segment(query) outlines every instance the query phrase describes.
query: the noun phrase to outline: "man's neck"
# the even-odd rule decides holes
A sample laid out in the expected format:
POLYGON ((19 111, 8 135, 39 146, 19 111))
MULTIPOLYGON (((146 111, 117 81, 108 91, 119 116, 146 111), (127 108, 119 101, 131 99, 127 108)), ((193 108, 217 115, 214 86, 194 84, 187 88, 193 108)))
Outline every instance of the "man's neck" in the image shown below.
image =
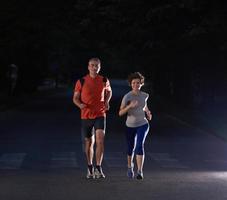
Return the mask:
POLYGON ((94 78, 99 74, 93 74, 89 73, 89 76, 93 78, 94 78))

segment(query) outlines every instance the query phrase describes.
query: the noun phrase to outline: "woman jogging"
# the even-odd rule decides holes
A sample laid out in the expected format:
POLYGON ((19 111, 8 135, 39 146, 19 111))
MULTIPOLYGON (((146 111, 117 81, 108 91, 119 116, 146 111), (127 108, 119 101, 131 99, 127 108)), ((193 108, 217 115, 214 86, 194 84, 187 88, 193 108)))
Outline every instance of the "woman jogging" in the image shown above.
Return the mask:
POLYGON ((132 90, 126 94, 124 96, 122 100, 119 112, 119 116, 122 116, 127 113, 126 126, 127 153, 128 168, 127 173, 128 178, 134 178, 134 161, 133 163, 134 153, 136 156, 136 160, 137 170, 136 179, 143 179, 143 167, 145 155, 144 152, 144 142, 149 130, 149 125, 148 120, 152 120, 152 115, 147 105, 147 101, 149 96, 150 95, 140 90, 144 83, 144 77, 140 72, 136 72, 129 75, 128 78, 129 85, 131 86, 132 90))

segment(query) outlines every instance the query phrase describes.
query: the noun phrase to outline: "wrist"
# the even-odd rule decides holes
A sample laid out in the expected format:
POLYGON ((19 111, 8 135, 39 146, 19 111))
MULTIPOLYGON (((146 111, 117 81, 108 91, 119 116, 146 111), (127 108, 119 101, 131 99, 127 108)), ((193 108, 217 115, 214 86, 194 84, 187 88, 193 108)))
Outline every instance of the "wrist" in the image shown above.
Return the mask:
POLYGON ((128 104, 126 108, 129 109, 132 107, 129 105, 128 104))

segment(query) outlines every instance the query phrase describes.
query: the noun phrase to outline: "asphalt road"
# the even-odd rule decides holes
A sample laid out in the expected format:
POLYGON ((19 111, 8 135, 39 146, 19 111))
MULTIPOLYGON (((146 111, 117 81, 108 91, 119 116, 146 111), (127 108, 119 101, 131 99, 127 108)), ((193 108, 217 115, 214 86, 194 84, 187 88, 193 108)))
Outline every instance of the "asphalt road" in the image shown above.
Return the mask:
POLYGON ((0 111, 0 200, 7 200, 57 200, 64 199, 69 200, 74 199, 123 199, 182 200, 202 200, 213 199, 222 200, 227 199, 227 143, 211 134, 194 127, 175 117, 164 113, 155 113, 151 125, 151 129, 145 144, 146 156, 144 170, 144 181, 130 180, 126 177, 126 145, 124 135, 124 118, 119 118, 117 114, 121 95, 126 92, 127 88, 113 82, 114 97, 108 115, 103 168, 107 179, 99 180, 86 180, 86 165, 81 144, 79 110, 72 105, 72 90, 60 90, 45 96, 39 96, 25 101, 25 103, 12 109, 0 111))

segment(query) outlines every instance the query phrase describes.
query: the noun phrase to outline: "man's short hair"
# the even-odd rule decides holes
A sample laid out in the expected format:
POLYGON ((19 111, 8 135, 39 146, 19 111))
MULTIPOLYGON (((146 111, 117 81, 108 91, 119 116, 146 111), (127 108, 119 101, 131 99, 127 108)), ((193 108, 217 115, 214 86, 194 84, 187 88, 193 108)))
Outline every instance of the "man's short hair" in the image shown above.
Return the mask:
POLYGON ((91 61, 95 61, 99 63, 100 65, 101 63, 101 62, 99 58, 95 57, 92 58, 91 59, 90 57, 89 62, 91 61))

